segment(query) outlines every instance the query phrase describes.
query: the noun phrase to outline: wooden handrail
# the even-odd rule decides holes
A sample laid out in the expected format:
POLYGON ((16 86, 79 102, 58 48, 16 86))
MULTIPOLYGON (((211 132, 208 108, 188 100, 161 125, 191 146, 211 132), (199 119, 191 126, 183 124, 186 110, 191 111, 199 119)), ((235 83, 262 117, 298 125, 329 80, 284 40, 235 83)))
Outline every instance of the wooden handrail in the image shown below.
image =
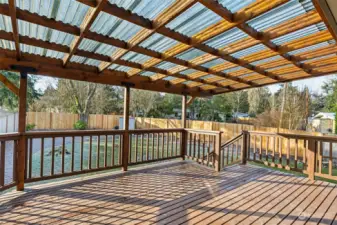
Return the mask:
POLYGON ((20 134, 16 132, 17 133, 12 133, 0 134, 0 141, 5 141, 14 140, 18 140, 20 138, 20 134))
POLYGON ((189 129, 185 129, 185 131, 193 133, 205 134, 212 135, 217 135, 223 133, 222 131, 215 131, 203 130, 189 129))
POLYGON ((229 145, 236 141, 243 136, 243 133, 242 133, 237 136, 231 139, 222 145, 221 148, 227 147, 229 145))

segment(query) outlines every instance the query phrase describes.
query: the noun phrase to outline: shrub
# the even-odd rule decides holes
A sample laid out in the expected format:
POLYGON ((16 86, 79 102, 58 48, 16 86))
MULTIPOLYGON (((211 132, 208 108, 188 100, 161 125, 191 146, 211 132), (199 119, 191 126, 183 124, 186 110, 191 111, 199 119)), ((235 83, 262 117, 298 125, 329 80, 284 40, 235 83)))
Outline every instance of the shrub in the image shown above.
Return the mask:
POLYGON ((29 131, 34 129, 36 125, 34 124, 27 124, 26 127, 26 131, 29 131))
POLYGON ((76 122, 73 127, 74 127, 75 130, 85 130, 87 127, 87 125, 85 121, 80 120, 76 122))

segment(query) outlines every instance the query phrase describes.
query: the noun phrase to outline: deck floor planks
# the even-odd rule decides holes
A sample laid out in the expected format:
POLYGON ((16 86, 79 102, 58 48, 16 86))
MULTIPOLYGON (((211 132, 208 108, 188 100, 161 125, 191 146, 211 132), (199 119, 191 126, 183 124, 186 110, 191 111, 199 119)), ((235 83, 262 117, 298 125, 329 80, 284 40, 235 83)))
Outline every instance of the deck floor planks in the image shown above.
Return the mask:
POLYGON ((177 224, 183 223, 188 224, 236 224, 240 222, 244 224, 279 224, 303 223, 314 224, 331 224, 336 223, 337 207, 337 186, 319 181, 313 183, 306 178, 299 177, 251 165, 243 166, 232 166, 219 173, 192 162, 174 162, 152 165, 145 168, 138 168, 126 173, 118 172, 114 174, 88 176, 82 179, 71 179, 67 181, 56 182, 30 187, 28 192, 9 192, 0 196, 0 223, 9 224, 25 223, 36 224, 177 224), (306 214, 305 220, 299 220, 300 216, 306 214))

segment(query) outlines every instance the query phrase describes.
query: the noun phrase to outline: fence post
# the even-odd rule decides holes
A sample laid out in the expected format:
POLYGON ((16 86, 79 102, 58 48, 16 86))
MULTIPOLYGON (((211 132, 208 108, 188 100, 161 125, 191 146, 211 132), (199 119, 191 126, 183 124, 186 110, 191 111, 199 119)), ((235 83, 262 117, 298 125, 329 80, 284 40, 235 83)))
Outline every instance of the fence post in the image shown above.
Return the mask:
POLYGON ((247 163, 247 156, 249 145, 249 132, 247 131, 242 131, 243 137, 242 141, 243 140, 241 152, 241 164, 244 165, 247 163))
POLYGON ((221 157, 220 159, 221 155, 221 136, 222 132, 220 132, 216 135, 216 139, 214 153, 215 153, 214 156, 214 163, 215 171, 219 172, 221 169, 221 157))
POLYGON ((309 139, 308 142, 307 162, 307 169, 308 177, 310 180, 314 180, 315 179, 316 161, 316 160, 317 142, 313 139, 309 139))

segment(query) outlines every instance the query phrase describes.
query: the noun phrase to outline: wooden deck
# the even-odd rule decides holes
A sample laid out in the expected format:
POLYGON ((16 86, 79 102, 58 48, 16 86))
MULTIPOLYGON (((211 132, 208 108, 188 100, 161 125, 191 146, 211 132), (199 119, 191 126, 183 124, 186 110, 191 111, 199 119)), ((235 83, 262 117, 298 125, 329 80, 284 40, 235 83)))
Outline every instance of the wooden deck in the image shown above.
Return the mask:
POLYGON ((153 223, 168 224, 300 224, 337 224, 337 188, 334 184, 318 181, 311 181, 305 178, 299 177, 249 165, 245 166, 232 166, 227 168, 219 174, 196 163, 176 161, 135 169, 126 173, 118 172, 107 175, 99 175, 40 185, 27 188, 25 192, 9 192, 0 196, 0 221, 5 224, 18 223, 45 224, 82 224, 86 223, 101 224, 149 224, 153 223))

